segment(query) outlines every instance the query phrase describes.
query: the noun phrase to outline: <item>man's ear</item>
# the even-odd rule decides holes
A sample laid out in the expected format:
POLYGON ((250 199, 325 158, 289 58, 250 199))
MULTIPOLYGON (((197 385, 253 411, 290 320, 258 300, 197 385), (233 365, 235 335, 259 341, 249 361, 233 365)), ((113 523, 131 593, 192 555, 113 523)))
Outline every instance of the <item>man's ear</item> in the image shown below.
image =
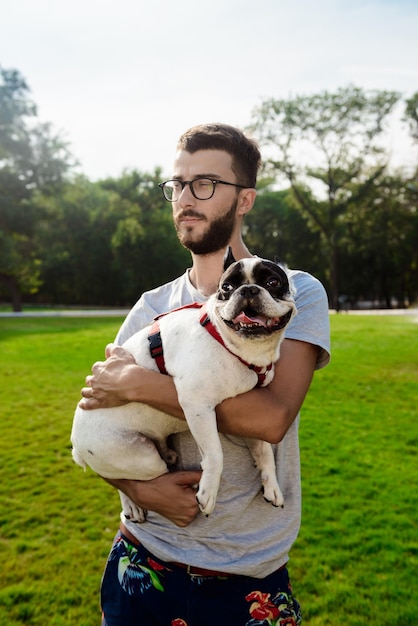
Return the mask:
POLYGON ((247 188, 239 191, 237 210, 237 215, 244 215, 248 213, 252 208, 254 204, 256 197, 256 193, 257 195, 256 189, 252 188, 247 188))

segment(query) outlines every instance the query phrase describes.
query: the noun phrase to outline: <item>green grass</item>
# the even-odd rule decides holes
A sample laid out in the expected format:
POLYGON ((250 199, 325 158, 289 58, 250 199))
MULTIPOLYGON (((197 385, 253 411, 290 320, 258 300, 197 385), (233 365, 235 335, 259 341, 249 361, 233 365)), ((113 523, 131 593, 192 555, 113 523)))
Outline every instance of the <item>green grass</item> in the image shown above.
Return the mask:
MULTIPOLYGON (((291 554, 290 570, 296 595, 301 602, 307 626, 410 626, 418 624, 418 608, 415 598, 417 563, 417 473, 418 319, 411 316, 332 316, 333 364, 316 375, 302 414, 301 437, 304 507, 302 529, 291 554)), ((1 477, 0 508, 0 626, 100 626, 99 589, 103 568, 119 516, 118 494, 91 472, 85 473, 72 462, 69 441, 73 411, 84 379, 94 361, 102 358, 105 344, 114 337, 121 320, 117 318, 10 318, 0 320, 1 477)))

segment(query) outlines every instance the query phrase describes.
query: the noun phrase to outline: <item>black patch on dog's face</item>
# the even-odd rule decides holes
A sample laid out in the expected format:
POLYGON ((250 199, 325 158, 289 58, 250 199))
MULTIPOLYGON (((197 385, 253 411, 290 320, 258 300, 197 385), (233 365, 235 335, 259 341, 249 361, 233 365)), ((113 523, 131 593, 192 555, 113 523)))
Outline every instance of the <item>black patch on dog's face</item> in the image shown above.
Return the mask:
POLYGON ((268 260, 264 260, 254 266, 254 275, 255 283, 263 287, 271 294, 273 298, 277 300, 282 298, 289 293, 289 282, 285 271, 280 266, 273 262, 268 260))
POLYGON ((240 286, 247 282, 247 280, 243 271, 242 263, 238 262, 228 268, 224 273, 221 280, 217 294, 218 300, 228 300, 234 291, 240 286))
POLYGON ((253 276, 248 276, 244 270, 243 264, 239 262, 232 265, 224 274, 221 280, 217 296, 218 300, 228 300, 237 288, 246 284, 256 284, 267 290, 275 300, 279 300, 289 293, 289 284, 287 276, 285 272, 281 267, 269 260, 261 260, 253 265, 253 276))

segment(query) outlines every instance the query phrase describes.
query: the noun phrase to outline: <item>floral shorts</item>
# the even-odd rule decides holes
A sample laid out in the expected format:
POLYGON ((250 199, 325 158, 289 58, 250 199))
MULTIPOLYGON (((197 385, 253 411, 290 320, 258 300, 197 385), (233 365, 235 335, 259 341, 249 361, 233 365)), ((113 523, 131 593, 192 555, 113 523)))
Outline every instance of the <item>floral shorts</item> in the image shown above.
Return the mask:
POLYGON ((262 579, 244 576, 208 577, 189 575, 185 569, 157 559, 142 546, 135 546, 119 533, 115 539, 106 567, 102 581, 101 596, 103 616, 102 626, 298 626, 302 621, 299 603, 293 598, 288 573, 285 567, 262 579))

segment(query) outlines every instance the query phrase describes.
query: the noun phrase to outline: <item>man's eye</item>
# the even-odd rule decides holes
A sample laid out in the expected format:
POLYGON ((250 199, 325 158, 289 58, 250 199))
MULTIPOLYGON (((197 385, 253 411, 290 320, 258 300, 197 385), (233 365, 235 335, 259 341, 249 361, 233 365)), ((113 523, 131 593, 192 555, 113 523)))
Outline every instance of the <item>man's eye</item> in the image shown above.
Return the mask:
POLYGON ((211 181, 207 180, 198 179, 198 180, 194 182, 198 189, 202 190, 211 187, 212 183, 211 181))

